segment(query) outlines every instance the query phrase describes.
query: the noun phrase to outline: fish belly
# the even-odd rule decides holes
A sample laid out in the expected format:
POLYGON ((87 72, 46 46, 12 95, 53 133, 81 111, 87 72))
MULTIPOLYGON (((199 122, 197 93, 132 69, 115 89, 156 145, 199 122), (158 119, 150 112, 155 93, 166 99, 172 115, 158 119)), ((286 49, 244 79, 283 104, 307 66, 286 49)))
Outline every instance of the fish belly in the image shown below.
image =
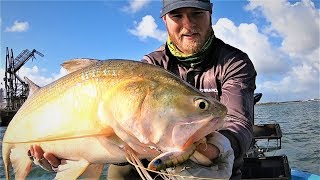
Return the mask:
POLYGON ((115 143, 107 137, 87 137, 85 138, 78 138, 74 139, 60 140, 44 142, 40 142, 39 144, 45 152, 51 152, 59 158, 63 159, 76 160, 84 159, 90 163, 95 164, 115 163, 126 162, 126 159, 124 149, 124 144, 115 143))

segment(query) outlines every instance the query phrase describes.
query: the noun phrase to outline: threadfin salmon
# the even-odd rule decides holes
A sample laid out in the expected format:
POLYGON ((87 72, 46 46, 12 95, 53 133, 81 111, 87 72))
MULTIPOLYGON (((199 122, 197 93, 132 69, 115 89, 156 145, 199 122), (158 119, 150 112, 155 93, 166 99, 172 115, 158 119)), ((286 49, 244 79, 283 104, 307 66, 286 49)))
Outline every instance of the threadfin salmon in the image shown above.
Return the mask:
POLYGON ((31 169, 32 162, 29 158, 27 153, 31 144, 37 144, 46 152, 50 152, 59 158, 68 160, 66 164, 60 165, 56 178, 76 179, 80 176, 84 178, 98 178, 105 163, 121 163, 127 161, 128 153, 138 159, 146 158, 150 160, 163 153, 188 149, 191 145, 222 126, 224 117, 226 113, 226 107, 217 101, 205 95, 173 74, 157 66, 140 62, 127 60, 107 60, 103 61, 90 59, 73 59, 61 65, 71 73, 41 88, 27 79, 30 89, 29 95, 26 101, 16 114, 8 126, 3 139, 2 150, 7 180, 9 176, 9 165, 14 168, 16 179, 25 179, 31 169))

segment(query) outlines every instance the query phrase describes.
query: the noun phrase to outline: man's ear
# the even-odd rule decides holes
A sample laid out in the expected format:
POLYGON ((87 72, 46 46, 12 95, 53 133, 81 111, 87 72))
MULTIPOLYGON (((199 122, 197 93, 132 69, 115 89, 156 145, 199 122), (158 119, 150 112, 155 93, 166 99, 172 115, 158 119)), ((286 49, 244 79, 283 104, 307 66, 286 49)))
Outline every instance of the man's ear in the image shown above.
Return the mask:
POLYGON ((162 18, 163 21, 166 22, 166 16, 165 14, 162 18))
POLYGON ((166 17, 166 16, 165 14, 162 18, 163 21, 166 26, 167 26, 166 17))

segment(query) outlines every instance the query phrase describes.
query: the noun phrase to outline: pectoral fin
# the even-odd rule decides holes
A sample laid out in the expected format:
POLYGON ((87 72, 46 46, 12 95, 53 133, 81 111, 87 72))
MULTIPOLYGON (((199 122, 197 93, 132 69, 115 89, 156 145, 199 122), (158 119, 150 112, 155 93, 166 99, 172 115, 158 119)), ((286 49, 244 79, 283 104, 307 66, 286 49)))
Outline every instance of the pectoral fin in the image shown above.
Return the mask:
POLYGON ((17 147, 12 149, 10 154, 10 158, 12 165, 13 168, 15 172, 15 179, 25 179, 25 178, 28 174, 30 171, 32 166, 32 162, 28 156, 27 151, 25 148, 19 147, 17 147))
POLYGON ((89 162, 85 160, 74 161, 70 160, 65 160, 67 161, 63 162, 62 163, 58 168, 58 173, 57 173, 55 178, 56 180, 69 179, 76 179, 88 168, 89 164, 89 162))

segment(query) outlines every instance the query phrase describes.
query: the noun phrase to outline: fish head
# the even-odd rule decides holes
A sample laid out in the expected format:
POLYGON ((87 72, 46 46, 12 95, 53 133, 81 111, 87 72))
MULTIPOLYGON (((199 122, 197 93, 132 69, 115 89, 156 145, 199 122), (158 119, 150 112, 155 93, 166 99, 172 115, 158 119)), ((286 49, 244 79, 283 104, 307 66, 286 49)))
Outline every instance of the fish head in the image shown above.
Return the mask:
POLYGON ((227 110, 225 106, 216 100, 198 93, 192 91, 189 93, 182 93, 178 91, 171 92, 167 92, 165 97, 161 98, 157 98, 159 105, 162 104, 156 111, 148 115, 151 124, 149 127, 151 131, 150 136, 152 142, 158 146, 162 151, 183 150, 187 148, 192 144, 202 139, 207 135, 216 130, 222 127, 227 110))
POLYGON ((123 80, 116 86, 114 86, 112 92, 109 90, 104 101, 104 107, 102 109, 110 111, 106 113, 101 113, 102 117, 106 114, 108 118, 104 118, 113 129, 116 135, 129 145, 133 149, 140 154, 149 153, 147 149, 150 147, 162 152, 186 149, 193 143, 204 138, 205 136, 221 127, 227 111, 226 107, 218 101, 205 95, 198 90, 172 74, 168 74, 159 68, 157 68, 150 72, 155 74, 142 74, 129 80, 123 80))
POLYGON ((224 118, 227 112, 227 108, 221 103, 213 98, 206 96, 193 87, 181 81, 165 80, 163 81, 158 81, 156 86, 153 86, 152 91, 150 87, 147 94, 145 95, 143 103, 141 103, 139 114, 140 127, 136 127, 142 135, 149 140, 145 142, 151 144, 162 151, 183 150, 187 148, 195 142, 202 139, 207 135, 216 130, 222 127, 224 118))

